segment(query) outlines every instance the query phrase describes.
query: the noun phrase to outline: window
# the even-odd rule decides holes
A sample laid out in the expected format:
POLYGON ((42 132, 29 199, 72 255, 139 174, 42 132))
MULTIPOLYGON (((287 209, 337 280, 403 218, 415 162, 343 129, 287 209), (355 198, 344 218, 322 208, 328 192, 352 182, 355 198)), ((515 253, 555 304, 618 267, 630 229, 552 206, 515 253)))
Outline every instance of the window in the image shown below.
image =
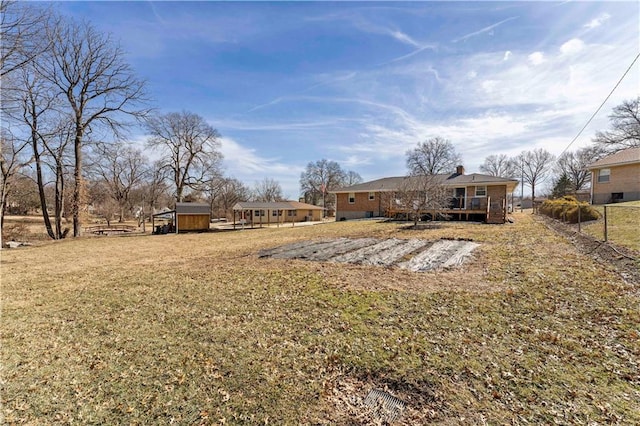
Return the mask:
POLYGON ((475 191, 475 196, 478 197, 485 197, 487 193, 487 187, 485 186, 476 186, 475 191))
POLYGON ((609 182, 610 180, 610 169, 600 169, 598 172, 598 183, 602 183, 609 182))
POLYGON ((290 217, 295 217, 297 214, 296 210, 288 210, 287 212, 287 216, 290 217))
POLYGON ((272 216, 280 216, 282 215, 282 211, 280 210, 273 210, 272 212, 272 216))
POLYGON ((354 204, 355 202, 355 193, 349 193, 348 196, 348 200, 349 204, 354 204))
POLYGON ((257 217, 261 216, 265 216, 265 214, 264 210, 255 210, 254 212, 254 216, 257 217))
POLYGON ((369 201, 371 201, 375 200, 375 193, 373 192, 369 192, 368 197, 369 201))

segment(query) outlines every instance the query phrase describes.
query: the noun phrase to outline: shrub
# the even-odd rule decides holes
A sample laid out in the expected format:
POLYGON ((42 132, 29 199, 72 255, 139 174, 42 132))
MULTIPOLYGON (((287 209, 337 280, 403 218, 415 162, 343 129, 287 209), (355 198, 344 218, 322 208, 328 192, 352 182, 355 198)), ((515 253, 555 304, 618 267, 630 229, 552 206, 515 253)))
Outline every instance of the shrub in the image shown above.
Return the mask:
POLYGON ((2 236, 4 241, 26 241, 29 235, 29 231, 27 225, 21 221, 16 223, 4 225, 3 234, 2 236))
POLYGON ((569 223, 577 223, 579 216, 581 221, 595 220, 601 217, 600 213, 587 203, 578 201, 574 196, 565 196, 564 197, 552 200, 547 200, 540 206, 539 211, 540 213, 556 219, 562 220, 569 223))

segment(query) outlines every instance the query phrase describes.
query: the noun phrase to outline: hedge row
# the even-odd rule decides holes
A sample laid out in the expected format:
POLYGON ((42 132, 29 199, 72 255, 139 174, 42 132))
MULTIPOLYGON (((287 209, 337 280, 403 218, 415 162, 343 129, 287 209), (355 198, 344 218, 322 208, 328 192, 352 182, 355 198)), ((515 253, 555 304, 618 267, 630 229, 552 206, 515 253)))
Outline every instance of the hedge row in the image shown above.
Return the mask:
POLYGON ((574 196, 565 196, 558 199, 544 201, 539 209, 539 213, 544 214, 555 219, 562 220, 569 223, 577 223, 580 215, 580 222, 599 219, 601 217, 600 213, 587 203, 578 201, 574 196))

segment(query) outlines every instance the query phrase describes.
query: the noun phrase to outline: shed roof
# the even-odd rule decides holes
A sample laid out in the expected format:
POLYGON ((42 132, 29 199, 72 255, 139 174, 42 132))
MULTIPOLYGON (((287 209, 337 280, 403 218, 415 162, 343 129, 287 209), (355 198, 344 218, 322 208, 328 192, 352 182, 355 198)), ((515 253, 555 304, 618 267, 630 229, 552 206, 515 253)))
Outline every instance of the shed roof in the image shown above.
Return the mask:
POLYGON ((176 214, 210 214, 211 210, 209 204, 205 203, 199 203, 181 202, 176 204, 175 210, 176 214))
POLYGON ((640 147, 635 147, 622 150, 615 153, 607 156, 589 165, 587 169, 591 170, 606 167, 617 166, 631 164, 640 163, 640 147))

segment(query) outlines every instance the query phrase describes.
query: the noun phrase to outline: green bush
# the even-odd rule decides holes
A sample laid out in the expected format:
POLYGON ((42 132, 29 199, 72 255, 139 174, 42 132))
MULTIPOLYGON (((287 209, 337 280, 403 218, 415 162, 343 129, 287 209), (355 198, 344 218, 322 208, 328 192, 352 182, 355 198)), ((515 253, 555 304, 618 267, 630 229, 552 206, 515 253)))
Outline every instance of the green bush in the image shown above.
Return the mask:
POLYGON ((580 212, 580 220, 583 222, 600 218, 600 213, 587 203, 578 201, 574 196, 565 196, 564 197, 543 202, 539 209, 540 213, 556 219, 562 220, 569 223, 577 223, 579 214, 580 212))

